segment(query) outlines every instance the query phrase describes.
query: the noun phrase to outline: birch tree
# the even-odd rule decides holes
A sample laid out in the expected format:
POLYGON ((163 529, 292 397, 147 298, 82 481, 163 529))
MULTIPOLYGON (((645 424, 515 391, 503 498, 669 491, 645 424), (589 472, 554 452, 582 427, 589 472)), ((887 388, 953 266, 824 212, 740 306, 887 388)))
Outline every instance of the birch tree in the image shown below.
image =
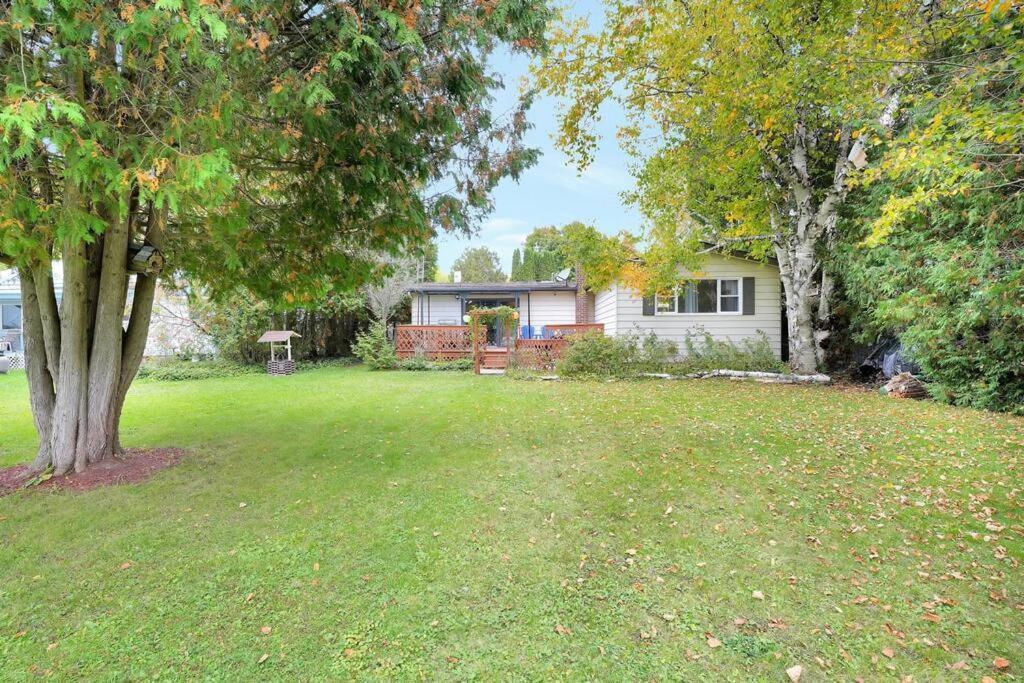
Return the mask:
MULTIPOLYGON (((585 22, 563 24, 553 32, 554 49, 536 71, 540 86, 568 101, 561 114, 560 144, 581 167, 588 164, 598 143, 594 125, 606 104, 622 106, 630 117, 618 136, 637 160, 637 189, 630 196, 649 220, 649 262, 660 273, 676 270, 654 262, 659 254, 678 259, 679 249, 657 242, 685 245, 692 254, 704 239, 778 261, 784 290, 791 363, 799 372, 812 372, 821 365, 835 287, 826 261, 857 164, 870 154, 861 141, 864 130, 880 131, 895 115, 900 79, 910 77, 910 69, 896 66, 914 60, 921 25, 930 19, 917 3, 904 0, 744 1, 615 0, 607 3, 603 28, 593 33, 585 22)), ((646 278, 649 286, 666 285, 657 278, 646 278)))
POLYGON ((160 266, 203 286, 216 298, 244 286, 265 299, 298 306, 334 291, 354 289, 371 275, 376 264, 364 253, 398 253, 428 241, 437 230, 468 231, 490 207, 489 192, 501 177, 518 174, 536 155, 520 143, 525 121, 522 107, 500 121, 489 115, 490 90, 501 83, 488 69, 488 56, 500 42, 529 53, 541 46, 548 12, 541 0, 504 0, 467 6, 462 0, 333 1, 181 0, 138 2, 16 0, 4 4, 0 21, 0 261, 20 270, 30 398, 40 443, 34 469, 78 470, 119 451, 118 424, 127 391, 142 359, 160 266), (64 291, 58 307, 49 263, 63 259, 64 291), (129 286, 134 290, 128 325, 122 325, 129 286), (452 188, 427 197, 424 187, 452 188))

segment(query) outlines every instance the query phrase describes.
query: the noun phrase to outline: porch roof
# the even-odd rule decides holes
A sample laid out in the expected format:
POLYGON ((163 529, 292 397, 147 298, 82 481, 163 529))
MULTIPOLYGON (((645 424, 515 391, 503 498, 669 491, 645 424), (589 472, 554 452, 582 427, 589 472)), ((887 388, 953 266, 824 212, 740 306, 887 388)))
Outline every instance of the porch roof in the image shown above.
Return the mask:
POLYGON ((417 283, 409 287, 407 291, 415 293, 434 294, 511 293, 537 291, 562 291, 575 292, 577 288, 575 282, 539 281, 513 281, 509 282, 473 283, 417 283))

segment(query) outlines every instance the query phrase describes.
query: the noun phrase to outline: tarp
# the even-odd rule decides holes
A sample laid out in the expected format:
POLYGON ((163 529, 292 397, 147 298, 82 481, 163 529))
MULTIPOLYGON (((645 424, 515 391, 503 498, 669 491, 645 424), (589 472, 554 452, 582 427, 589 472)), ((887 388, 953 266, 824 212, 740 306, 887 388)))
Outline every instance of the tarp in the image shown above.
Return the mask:
POLYGON ((901 372, 908 372, 918 376, 921 372, 920 367, 906 356, 905 352, 899 340, 893 337, 888 337, 880 340, 871 350, 868 355, 859 366, 859 371, 865 375, 872 375, 879 372, 888 380, 901 372))

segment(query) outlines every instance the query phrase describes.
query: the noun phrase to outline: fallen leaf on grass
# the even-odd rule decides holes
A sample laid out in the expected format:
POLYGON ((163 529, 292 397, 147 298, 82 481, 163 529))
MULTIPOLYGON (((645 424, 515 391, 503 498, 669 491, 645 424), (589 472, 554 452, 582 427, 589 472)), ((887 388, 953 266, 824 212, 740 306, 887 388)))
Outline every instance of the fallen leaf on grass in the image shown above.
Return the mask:
POLYGON ((923 619, 930 622, 937 623, 941 621, 941 617, 937 614, 930 612, 928 612, 923 615, 923 619))
POLYGON ((243 502, 240 502, 238 507, 241 509, 247 507, 247 503, 243 502))
POLYGON ((705 634, 707 638, 707 645, 712 649, 716 648, 721 647, 722 644, 720 640, 713 636, 709 634, 705 634))
POLYGON ((946 667, 951 670, 967 670, 970 668, 968 664, 965 660, 961 660, 950 664, 946 667))
POLYGON ((118 567, 122 570, 124 570, 128 569, 132 566, 132 562, 131 561, 127 561, 123 563, 118 567))
POLYGON ((786 674, 793 683, 798 683, 802 674, 802 666, 796 665, 791 667, 786 670, 786 674))
POLYGON ((47 650, 50 651, 58 647, 59 643, 57 642, 53 642, 49 644, 48 643, 47 650))
POLYGON ((754 590, 751 594, 754 599, 759 600, 763 600, 766 598, 765 597, 762 591, 758 590, 754 590))
POLYGON ((259 658, 257 663, 260 664, 264 663, 270 657, 269 653, 264 653, 259 658))
POLYGON ((267 635, 271 634, 272 630, 273 629, 269 626, 262 626, 260 630, 261 634, 266 635, 267 635))
POLYGON ((894 658, 895 654, 894 648, 887 647, 882 650, 882 654, 889 659, 894 658))
POLYGON ((562 635, 571 635, 572 631, 568 628, 556 623, 554 629, 557 634, 562 635))
POLYGON ((993 665, 998 669, 1003 670, 1009 668, 1011 662, 1007 659, 1002 657, 996 657, 993 661, 993 665))

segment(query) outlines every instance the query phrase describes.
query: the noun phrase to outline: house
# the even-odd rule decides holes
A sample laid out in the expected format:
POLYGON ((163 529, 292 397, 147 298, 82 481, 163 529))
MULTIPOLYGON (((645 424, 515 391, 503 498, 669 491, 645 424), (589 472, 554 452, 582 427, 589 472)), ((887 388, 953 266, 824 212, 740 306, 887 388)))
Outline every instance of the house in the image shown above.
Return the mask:
MULTIPOLYGON (((411 286, 413 326, 461 326, 467 310, 505 305, 515 307, 519 311, 520 338, 545 337, 545 329, 590 324, 602 326, 606 335, 653 334, 660 338, 677 342, 682 350, 687 335, 708 333, 716 340, 736 343, 764 336, 777 356, 782 357, 785 333, 781 302, 781 282, 777 265, 720 253, 707 254, 700 271, 681 273, 688 281, 670 295, 646 297, 618 283, 597 292, 588 291, 574 281, 482 283, 421 283, 411 286)), ((503 336, 490 329, 487 341, 493 344, 503 336)))
MULTIPOLYGON (((208 337, 191 321, 187 298, 182 291, 158 286, 145 351, 146 356, 168 356, 176 354, 211 353, 214 348, 208 337)), ((0 270, 0 352, 9 356, 11 368, 23 367, 24 342, 20 283, 16 269, 0 270)), ((59 303, 63 292, 63 272, 61 262, 55 261, 52 266, 55 294, 59 303)), ((133 289, 129 286, 126 316, 131 304, 133 289)))

